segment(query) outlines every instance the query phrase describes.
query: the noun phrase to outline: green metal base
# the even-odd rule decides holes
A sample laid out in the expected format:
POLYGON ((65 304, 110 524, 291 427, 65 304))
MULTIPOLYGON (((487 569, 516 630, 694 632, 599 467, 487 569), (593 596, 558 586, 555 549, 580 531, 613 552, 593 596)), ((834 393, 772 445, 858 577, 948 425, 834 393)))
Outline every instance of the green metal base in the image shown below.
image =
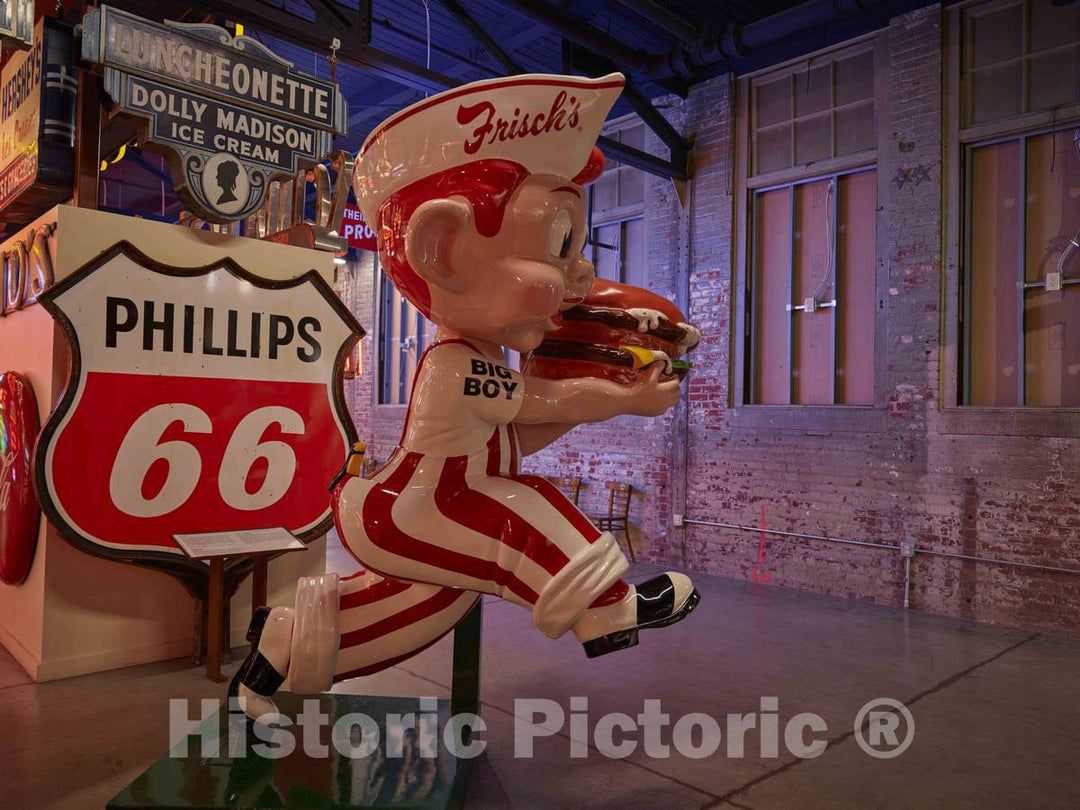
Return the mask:
MULTIPOLYGON (((292 720, 303 708, 302 700, 318 700, 320 713, 328 716, 317 733, 309 730, 309 742, 327 746, 327 756, 310 756, 304 749, 303 729, 292 725, 281 730, 294 744, 290 753, 275 759, 257 755, 244 734, 242 720, 234 719, 233 754, 246 750, 246 756, 229 756, 229 716, 219 710, 107 804, 111 808, 302 808, 313 810, 377 807, 414 808, 459 808, 462 804, 471 761, 455 758, 443 744, 443 731, 450 718, 450 702, 443 700, 437 702, 436 757, 421 757, 415 732, 404 731, 403 755, 395 755, 393 730, 406 727, 387 716, 417 714, 422 711, 418 697, 377 697, 331 694, 300 696, 282 692, 274 697, 281 712, 292 720), (355 756, 375 738, 370 729, 352 723, 350 745, 334 746, 330 731, 338 719, 353 712, 368 716, 378 727, 378 746, 365 757, 352 758, 339 752, 342 747, 355 756), (216 731, 221 744, 207 748, 207 753, 218 751, 218 756, 202 757, 203 739, 216 731)), ((430 703, 422 708, 431 713, 430 703)))

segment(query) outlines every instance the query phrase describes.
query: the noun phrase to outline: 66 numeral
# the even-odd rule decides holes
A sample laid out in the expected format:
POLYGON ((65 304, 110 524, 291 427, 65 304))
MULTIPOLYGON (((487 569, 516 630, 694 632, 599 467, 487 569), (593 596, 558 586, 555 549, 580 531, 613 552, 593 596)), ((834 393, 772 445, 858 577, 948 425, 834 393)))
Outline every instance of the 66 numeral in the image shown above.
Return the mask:
MULTIPOLYGON (((186 434, 210 434, 214 430, 209 414, 194 405, 183 403, 167 403, 150 408, 134 422, 120 445, 110 474, 109 489, 113 503, 124 513, 136 517, 150 518, 168 514, 181 506, 190 498, 200 479, 203 461, 195 446, 184 440, 160 441, 167 428, 178 421, 186 434), (151 467, 160 460, 169 466, 164 483, 153 497, 144 497, 144 483, 151 467)), ((276 423, 284 434, 302 435, 306 429, 302 417, 292 409, 280 406, 265 406, 252 411, 238 423, 226 447, 217 476, 218 491, 225 503, 236 510, 251 511, 267 508, 282 498, 292 484, 296 469, 296 454, 288 444, 277 440, 258 441, 267 427, 276 423), (259 459, 266 460, 267 472, 258 490, 252 493, 247 492, 246 481, 253 465, 259 459)))

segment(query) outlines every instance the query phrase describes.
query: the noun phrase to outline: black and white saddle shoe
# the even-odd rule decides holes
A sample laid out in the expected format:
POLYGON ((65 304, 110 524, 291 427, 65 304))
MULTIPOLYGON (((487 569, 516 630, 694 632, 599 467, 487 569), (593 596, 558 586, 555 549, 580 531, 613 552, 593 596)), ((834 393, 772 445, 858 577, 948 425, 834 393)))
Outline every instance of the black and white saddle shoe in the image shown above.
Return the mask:
POLYGON ((595 658, 615 651, 637 646, 639 631, 643 629, 665 627, 679 622, 691 613, 700 601, 700 595, 684 575, 675 574, 679 581, 674 581, 671 574, 664 574, 635 586, 634 598, 636 602, 637 624, 633 627, 609 633, 582 643, 588 658, 595 658))
POLYGON ((246 637, 251 646, 250 653, 238 669, 230 683, 228 693, 229 711, 239 711, 238 702, 241 684, 254 694, 270 699, 287 677, 279 673, 258 649, 262 634, 271 611, 270 607, 263 606, 256 609, 251 621, 246 637))

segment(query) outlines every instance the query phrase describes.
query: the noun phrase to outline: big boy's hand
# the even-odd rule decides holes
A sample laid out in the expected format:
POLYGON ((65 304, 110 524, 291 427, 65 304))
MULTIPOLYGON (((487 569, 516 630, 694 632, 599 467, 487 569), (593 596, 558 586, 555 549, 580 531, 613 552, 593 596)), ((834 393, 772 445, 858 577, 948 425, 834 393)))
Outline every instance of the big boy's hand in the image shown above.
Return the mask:
POLYGON ((662 364, 658 363, 648 369, 640 380, 630 385, 592 377, 551 380, 532 376, 524 376, 524 401, 514 421, 523 424, 557 423, 570 425, 603 421, 624 414, 651 416, 661 415, 673 406, 679 398, 679 382, 677 378, 661 381, 662 364))
POLYGON ((646 376, 629 388, 625 413, 650 417, 662 415, 676 404, 680 395, 680 382, 678 378, 673 378, 663 381, 659 380, 665 364, 657 362, 650 367, 646 376))

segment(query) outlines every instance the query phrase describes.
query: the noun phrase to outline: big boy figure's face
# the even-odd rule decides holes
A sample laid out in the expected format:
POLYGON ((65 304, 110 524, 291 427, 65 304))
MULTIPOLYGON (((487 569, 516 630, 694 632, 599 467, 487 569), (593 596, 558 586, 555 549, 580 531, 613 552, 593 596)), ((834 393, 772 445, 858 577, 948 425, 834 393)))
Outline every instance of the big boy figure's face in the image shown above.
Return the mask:
POLYGON ((409 221, 405 248, 412 268, 430 285, 432 320, 463 335, 491 341, 521 352, 535 348, 561 321, 561 312, 579 302, 588 293, 594 278, 594 268, 582 255, 587 235, 585 190, 565 179, 549 175, 531 175, 517 188, 506 207, 501 229, 494 237, 484 237, 476 231, 471 206, 461 198, 428 201, 419 207, 409 221))

